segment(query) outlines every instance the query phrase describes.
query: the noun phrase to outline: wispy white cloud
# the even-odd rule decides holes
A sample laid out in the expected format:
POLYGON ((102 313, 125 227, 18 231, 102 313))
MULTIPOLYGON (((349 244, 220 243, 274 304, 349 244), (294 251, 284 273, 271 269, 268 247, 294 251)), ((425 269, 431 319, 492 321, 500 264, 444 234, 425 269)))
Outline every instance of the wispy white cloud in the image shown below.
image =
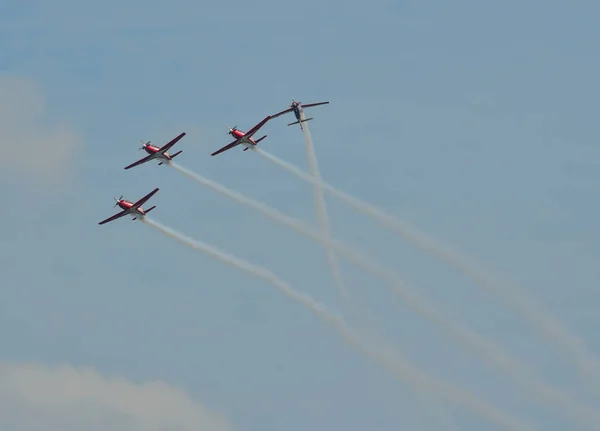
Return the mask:
POLYGON ((49 116, 45 98, 42 89, 36 82, 23 77, 12 75, 0 75, 0 149, 2 153, 0 164, 5 172, 17 173, 24 176, 31 183, 43 184, 54 183, 58 180, 64 179, 71 171, 72 163, 81 145, 81 140, 77 133, 67 124, 56 122, 49 116))
POLYGON ((19 364, 0 362, 0 429, 10 429, 14 431, 44 430, 79 431, 83 429, 90 431, 102 430, 121 431, 154 431, 165 430, 190 431, 202 430, 229 431, 234 428, 223 416, 193 401, 184 391, 159 381, 137 384, 123 377, 105 377, 90 368, 76 368, 66 365, 53 368, 38 364, 19 364))

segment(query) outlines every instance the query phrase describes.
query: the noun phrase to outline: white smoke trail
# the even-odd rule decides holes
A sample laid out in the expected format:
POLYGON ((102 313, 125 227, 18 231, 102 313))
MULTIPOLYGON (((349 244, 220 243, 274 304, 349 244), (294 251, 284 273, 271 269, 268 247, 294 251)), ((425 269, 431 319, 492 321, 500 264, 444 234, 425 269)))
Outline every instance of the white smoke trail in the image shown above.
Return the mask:
MULTIPOLYGON (((347 287, 344 281, 331 241, 331 237, 329 220, 323 188, 321 186, 322 181, 318 167, 317 159, 311 135, 306 122, 300 123, 302 127, 302 131, 306 147, 308 162, 309 160, 309 167, 312 176, 319 180, 314 185, 316 208, 318 217, 325 240, 325 245, 328 261, 341 298, 344 303, 349 304, 350 300, 347 287)), ((306 118, 301 110, 300 116, 302 121, 306 118)))
MULTIPOLYGON (((413 310, 439 327, 442 331, 480 356, 490 364, 509 374, 516 384, 523 387, 541 402, 564 410, 571 418, 600 426, 600 417, 586 406, 580 404, 570 396, 536 378, 531 370, 517 360, 506 354, 501 347, 477 333, 462 325, 454 319, 444 315, 414 289, 410 288, 397 274, 382 266, 365 254, 332 239, 330 243, 334 250, 354 264, 360 267, 389 284, 392 288, 413 310)), ((318 231, 299 220, 291 217, 263 203, 259 202, 188 170, 172 162, 170 166, 204 186, 208 187, 241 204, 248 206, 277 222, 289 227, 300 234, 324 245, 325 241, 318 231)))
POLYGON ((454 386, 446 382, 430 376, 417 368, 392 349, 370 343, 362 338, 347 325, 342 317, 331 312, 322 304, 316 301, 309 296, 297 291, 288 283, 282 280, 269 270, 252 264, 215 248, 205 243, 191 239, 145 216, 142 221, 174 239, 192 248, 207 254, 227 264, 268 282, 281 291, 289 298, 305 306, 319 318, 334 327, 345 341, 362 353, 379 364, 399 380, 409 383, 416 391, 434 394, 453 404, 462 406, 489 421, 515 431, 529 431, 536 430, 531 425, 524 423, 508 414, 497 409, 466 390, 454 386))
MULTIPOLYGON (((336 196, 358 210, 370 216, 385 226, 395 231, 414 244, 461 270, 482 287, 495 294, 511 305, 534 327, 548 340, 555 343, 562 354, 575 365, 586 383, 590 384, 590 376, 596 381, 596 390, 600 390, 598 385, 600 377, 600 363, 587 348, 584 341, 573 334, 555 318, 545 311, 523 292, 516 287, 501 283, 492 276, 447 246, 441 244, 401 220, 382 211, 324 182, 321 182, 323 189, 336 196)), ((318 180, 296 167, 261 149, 256 148, 256 152, 262 156, 304 180, 315 184, 318 180)))

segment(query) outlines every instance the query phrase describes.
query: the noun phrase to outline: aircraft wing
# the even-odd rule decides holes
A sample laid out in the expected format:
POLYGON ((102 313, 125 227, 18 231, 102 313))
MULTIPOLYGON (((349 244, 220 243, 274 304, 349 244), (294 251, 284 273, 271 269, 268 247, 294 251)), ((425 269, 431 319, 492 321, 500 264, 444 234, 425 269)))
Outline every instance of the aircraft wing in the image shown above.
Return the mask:
POLYGON ((164 152, 165 152, 173 146, 182 138, 187 134, 184 132, 180 134, 180 135, 173 139, 169 142, 159 149, 159 152, 164 154, 164 152))
POLYGON ((128 210, 124 210, 100 222, 99 221, 99 225, 103 225, 104 224, 115 220, 124 216, 131 211, 129 208, 128 210))
POLYGON ((329 104, 329 101, 325 101, 327 102, 322 102, 307 104, 301 104, 302 108, 305 108, 317 106, 327 104, 329 104))
POLYGON ((290 107, 282 111, 275 114, 271 115, 271 118, 275 118, 282 115, 287 113, 293 111, 293 108, 290 107))
POLYGON ((152 197, 155 193, 159 191, 159 188, 155 188, 152 192, 149 193, 145 196, 139 200, 135 203, 133 205, 130 210, 134 211, 142 205, 152 197))
POLYGON ((235 147, 235 146, 239 145, 241 138, 240 138, 223 147, 210 155, 213 156, 214 156, 219 154, 230 149, 235 147))
POLYGON ((139 160, 124 168, 126 170, 139 165, 147 162, 155 158, 157 153, 155 153, 147 156, 139 160))
POLYGON ((261 122, 256 125, 246 133, 245 133, 244 137, 249 138, 257 132, 260 128, 264 126, 265 123, 269 121, 272 117, 270 116, 266 116, 261 122))

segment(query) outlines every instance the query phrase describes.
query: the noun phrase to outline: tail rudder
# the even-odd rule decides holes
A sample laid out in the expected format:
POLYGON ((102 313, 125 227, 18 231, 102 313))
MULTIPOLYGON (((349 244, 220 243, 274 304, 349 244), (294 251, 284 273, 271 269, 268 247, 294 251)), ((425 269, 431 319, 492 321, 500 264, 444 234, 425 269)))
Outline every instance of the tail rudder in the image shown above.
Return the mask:
MULTIPOLYGON (((167 160, 167 162, 168 162, 174 158, 181 153, 182 153, 182 150, 181 150, 177 152, 171 155, 170 154, 170 159, 167 160)), ((163 161, 161 161, 158 165, 160 166, 161 165, 165 162, 163 161)))

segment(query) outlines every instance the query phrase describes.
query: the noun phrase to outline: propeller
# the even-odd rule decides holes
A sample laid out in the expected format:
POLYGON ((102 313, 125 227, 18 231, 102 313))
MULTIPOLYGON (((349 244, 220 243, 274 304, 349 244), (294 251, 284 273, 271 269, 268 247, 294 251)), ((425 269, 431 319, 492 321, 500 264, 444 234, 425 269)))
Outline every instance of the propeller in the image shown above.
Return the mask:
POLYGON ((150 144, 151 141, 149 141, 146 143, 145 144, 143 140, 140 140, 142 144, 142 148, 141 146, 138 150, 142 150, 145 149, 146 145, 150 144))
POLYGON ((122 199, 123 197, 123 195, 121 195, 118 199, 113 197, 113 198, 116 202, 114 206, 116 207, 122 199))
POLYGON ((233 133, 233 131, 237 130, 237 125, 232 128, 228 125, 227 126, 228 132, 226 133, 231 134, 233 133))

